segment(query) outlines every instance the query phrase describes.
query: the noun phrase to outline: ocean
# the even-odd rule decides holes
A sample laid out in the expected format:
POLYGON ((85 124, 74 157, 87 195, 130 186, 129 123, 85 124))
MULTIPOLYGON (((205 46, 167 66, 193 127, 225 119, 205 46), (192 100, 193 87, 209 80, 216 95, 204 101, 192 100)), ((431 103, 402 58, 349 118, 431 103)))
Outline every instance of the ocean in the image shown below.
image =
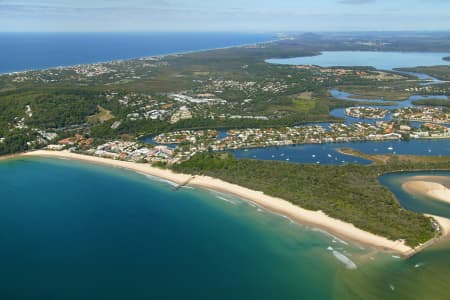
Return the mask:
POLYGON ((276 36, 269 34, 223 33, 0 33, 0 73, 5 73, 36 69, 43 69, 60 66, 67 66, 133 58, 209 49, 264 42, 275 40, 276 36))
POLYGON ((412 259, 402 260, 394 255, 347 243, 318 230, 294 223, 285 217, 274 214, 232 196, 198 189, 184 188, 174 192, 170 183, 122 169, 65 160, 41 158, 18 158, 0 162, 0 237, 2 245, 0 249, 0 299, 254 299, 423 299, 426 292, 426 299, 448 299, 449 255, 450 245, 444 243, 427 250, 412 259))

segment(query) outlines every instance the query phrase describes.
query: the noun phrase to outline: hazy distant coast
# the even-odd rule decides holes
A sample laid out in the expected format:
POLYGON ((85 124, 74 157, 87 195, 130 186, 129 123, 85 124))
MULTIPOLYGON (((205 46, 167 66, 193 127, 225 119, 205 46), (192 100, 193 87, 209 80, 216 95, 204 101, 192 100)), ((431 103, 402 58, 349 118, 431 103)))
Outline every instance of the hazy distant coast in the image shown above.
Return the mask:
POLYGON ((168 33, 163 35, 156 33, 141 33, 28 33, 0 34, 0 38, 8 48, 0 54, 0 75, 6 75, 55 69, 61 68, 68 69, 81 65, 88 65, 103 64, 152 57, 162 57, 197 52, 245 46, 273 42, 279 40, 277 36, 270 34, 218 33, 168 33), (126 45, 118 48, 117 44, 126 45))

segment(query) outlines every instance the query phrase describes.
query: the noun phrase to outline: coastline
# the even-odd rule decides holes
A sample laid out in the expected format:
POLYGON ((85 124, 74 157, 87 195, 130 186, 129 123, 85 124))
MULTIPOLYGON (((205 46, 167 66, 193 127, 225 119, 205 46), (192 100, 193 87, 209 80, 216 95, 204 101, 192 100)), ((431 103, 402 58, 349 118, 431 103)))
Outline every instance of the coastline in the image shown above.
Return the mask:
POLYGON ((20 154, 16 154, 4 155, 0 155, 0 161, 2 161, 16 158, 24 155, 24 153, 20 154))
MULTIPOLYGON (((204 189, 208 189, 236 196, 240 198, 254 203, 270 211, 281 214, 289 218, 298 223, 318 228, 323 230, 345 240, 383 250, 397 253, 407 257, 414 255, 424 247, 420 246, 414 249, 404 244, 404 241, 393 241, 381 236, 376 235, 358 228, 351 224, 328 216, 320 211, 312 211, 304 209, 289 202, 283 199, 270 196, 258 191, 251 190, 247 188, 217 179, 205 176, 194 176, 186 174, 179 174, 172 171, 156 168, 149 165, 115 160, 73 153, 65 151, 59 152, 55 151, 40 150, 7 157, 45 157, 76 160, 90 163, 117 167, 161 178, 171 181, 179 185, 187 185, 204 189)), ((435 219, 446 232, 450 232, 450 222, 444 224, 435 219)))
POLYGON ((120 58, 109 60, 90 62, 78 64, 62 65, 41 68, 22 70, 18 71, 4 72, 0 72, 0 76, 11 76, 30 72, 47 71, 78 67, 81 66, 87 66, 99 64, 103 64, 118 63, 130 61, 139 60, 159 58, 164 58, 174 56, 182 55, 191 54, 199 52, 203 52, 219 50, 223 50, 235 48, 239 48, 260 45, 269 44, 277 42, 286 39, 284 38, 276 38, 265 41, 251 43, 237 44, 228 46, 220 47, 205 48, 194 50, 179 51, 159 54, 142 56, 131 57, 125 58, 120 58))

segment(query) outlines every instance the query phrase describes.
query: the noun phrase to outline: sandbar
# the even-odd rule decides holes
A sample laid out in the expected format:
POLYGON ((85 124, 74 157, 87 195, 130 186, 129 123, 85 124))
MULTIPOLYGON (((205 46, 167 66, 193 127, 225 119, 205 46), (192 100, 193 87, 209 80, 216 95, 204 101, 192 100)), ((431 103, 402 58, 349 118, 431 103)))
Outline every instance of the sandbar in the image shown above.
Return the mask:
POLYGON ((450 182, 450 178, 442 176, 418 176, 414 177, 402 184, 402 188, 409 193, 428 197, 445 202, 450 203, 450 189, 444 185, 446 182, 450 182))

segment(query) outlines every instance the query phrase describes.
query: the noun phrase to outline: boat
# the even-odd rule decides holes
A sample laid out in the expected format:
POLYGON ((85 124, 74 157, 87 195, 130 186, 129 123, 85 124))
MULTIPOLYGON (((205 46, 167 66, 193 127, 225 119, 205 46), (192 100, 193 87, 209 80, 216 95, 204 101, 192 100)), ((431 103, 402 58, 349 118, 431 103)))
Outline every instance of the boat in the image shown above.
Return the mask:
POLYGON ((394 149, 394 148, 390 146, 391 147, 386 148, 391 151, 394 149))

